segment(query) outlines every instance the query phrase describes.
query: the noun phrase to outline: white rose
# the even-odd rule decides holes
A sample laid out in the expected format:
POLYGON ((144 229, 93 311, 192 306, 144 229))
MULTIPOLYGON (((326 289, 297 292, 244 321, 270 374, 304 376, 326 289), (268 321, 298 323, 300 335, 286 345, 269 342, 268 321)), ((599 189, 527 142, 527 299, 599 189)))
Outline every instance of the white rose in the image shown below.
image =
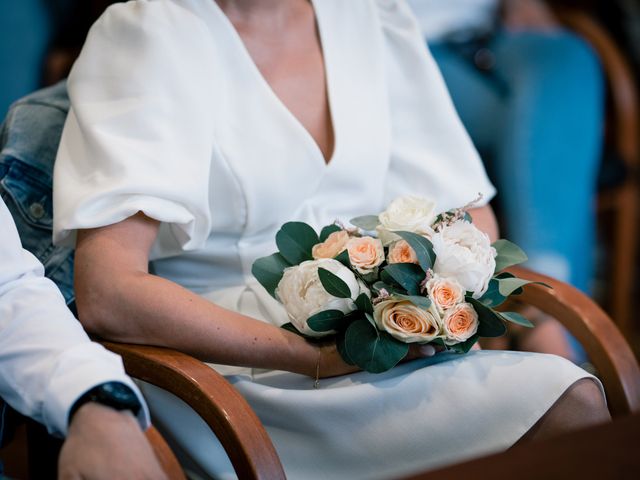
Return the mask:
POLYGON ((491 245, 488 235, 478 229, 471 223, 464 221, 459 221, 435 233, 431 238, 436 258, 434 271, 437 275, 454 279, 467 291, 472 292, 474 298, 479 298, 485 293, 496 266, 495 259, 497 253, 491 245))
POLYGON ((423 235, 432 234, 431 225, 435 219, 435 202, 416 196, 405 196, 394 199, 386 210, 379 215, 380 224, 376 229, 381 240, 385 246, 399 239, 400 237, 391 232, 398 231, 407 231, 423 235))
POLYGON ((392 298, 374 305, 374 320, 378 328, 388 333, 395 338, 406 343, 427 343, 443 335, 443 323, 433 302, 427 310, 417 306, 407 300, 392 298))
POLYGON ((306 335, 317 337, 324 336, 334 331, 316 332, 307 325, 307 320, 312 316, 322 311, 331 310, 339 310, 346 314, 356 309, 353 299, 361 293, 361 287, 352 271, 339 262, 333 259, 317 259, 303 262, 297 266, 290 267, 285 270, 276 290, 276 296, 284 306, 292 323, 298 330, 306 335), (329 294, 322 285, 318 275, 318 267, 326 269, 337 276, 347 284, 351 293, 351 299, 338 298, 329 294))

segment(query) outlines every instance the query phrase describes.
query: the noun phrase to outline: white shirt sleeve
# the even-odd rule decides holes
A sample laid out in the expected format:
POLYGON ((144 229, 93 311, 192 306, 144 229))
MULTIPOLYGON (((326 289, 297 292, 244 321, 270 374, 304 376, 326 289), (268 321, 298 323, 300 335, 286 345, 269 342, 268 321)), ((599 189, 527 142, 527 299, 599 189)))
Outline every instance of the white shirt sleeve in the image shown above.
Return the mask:
POLYGON ((488 178, 480 158, 456 112, 441 75, 425 44, 416 22, 409 8, 403 0, 376 0, 384 37, 385 55, 392 137, 391 142, 391 160, 386 184, 385 205, 399 195, 413 194, 431 198, 436 201, 439 211, 462 206, 474 200, 480 192, 484 196, 478 206, 488 203, 495 194, 495 190, 488 178))
POLYGON ((74 246, 76 229, 99 227, 116 223, 141 211, 150 217, 169 225, 176 248, 193 249, 203 246, 210 230, 210 217, 208 183, 214 137, 212 92, 213 62, 203 61, 215 55, 210 34, 205 23, 192 12, 173 2, 162 1, 146 2, 117 3, 108 9, 90 30, 85 45, 71 72, 67 83, 71 106, 63 132, 54 169, 54 242, 74 246))
POLYGON ((127 384, 137 393, 143 406, 138 418, 141 427, 145 429, 149 426, 149 414, 145 403, 136 386, 125 373, 120 357, 108 351, 100 345, 90 341, 80 324, 66 307, 64 299, 54 283, 44 277, 44 269, 35 257, 21 247, 19 236, 7 207, 0 198, 0 396, 17 411, 44 424, 52 434, 64 436, 67 431, 69 410, 75 401, 84 393, 95 386, 108 381, 117 381, 127 384))

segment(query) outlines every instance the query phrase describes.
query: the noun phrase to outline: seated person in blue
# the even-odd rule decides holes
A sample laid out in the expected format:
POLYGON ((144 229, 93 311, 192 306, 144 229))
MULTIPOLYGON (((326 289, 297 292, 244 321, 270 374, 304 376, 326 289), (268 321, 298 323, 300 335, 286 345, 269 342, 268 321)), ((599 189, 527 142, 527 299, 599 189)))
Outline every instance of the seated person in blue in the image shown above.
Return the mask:
MULTIPOLYGON (((596 191, 596 178, 601 153, 604 94, 602 74, 595 54, 586 43, 560 26, 544 0, 409 0, 431 51, 442 73, 459 115, 481 155, 490 176, 498 191, 496 202, 506 237, 521 245, 529 257, 528 267, 570 283, 586 293, 591 293, 595 264, 595 214, 593 208, 596 191)), ((521 338, 520 348, 559 354, 577 360, 555 322, 545 322, 521 338)))

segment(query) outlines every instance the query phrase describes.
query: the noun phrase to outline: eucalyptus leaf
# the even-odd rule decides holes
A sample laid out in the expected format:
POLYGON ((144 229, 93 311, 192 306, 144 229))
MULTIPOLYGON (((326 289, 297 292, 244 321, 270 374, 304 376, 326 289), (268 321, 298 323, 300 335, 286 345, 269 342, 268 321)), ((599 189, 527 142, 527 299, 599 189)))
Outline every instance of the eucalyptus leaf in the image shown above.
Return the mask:
POLYGON ((373 313, 373 305, 369 297, 366 293, 362 293, 356 298, 355 303, 358 309, 366 313, 373 313))
POLYGON ((495 308, 500 305, 506 301, 507 297, 501 294, 499 290, 499 280, 494 278, 490 280, 487 291, 483 295, 479 300, 480 302, 489 307, 495 308))
POLYGON ((306 260, 312 260, 311 253, 313 246, 320 242, 318 236, 312 227, 302 222, 289 222, 284 224, 276 234, 276 244, 281 255, 290 263, 296 265, 306 260))
POLYGON ((366 215, 362 216, 356 217, 350 220, 351 224, 362 229, 366 231, 371 231, 375 230, 380 223, 379 219, 377 215, 366 215))
POLYGON ((504 319, 508 321, 525 327, 532 328, 535 326, 532 322, 522 315, 516 312, 500 312, 500 316, 504 319))
POLYGON ((516 278, 506 278, 497 280, 500 294, 506 297, 510 295, 522 287, 529 284, 534 283, 534 282, 527 280, 516 278))
POLYGON ((351 365, 355 365, 355 363, 349 355, 347 351, 345 342, 346 336, 346 330, 342 330, 337 332, 336 339, 336 344, 337 350, 341 357, 347 364, 351 365))
MULTIPOLYGON (((388 264, 383 270, 383 274, 390 276, 393 280, 407 291, 409 295, 419 295, 420 291, 420 285, 426 276, 424 272, 418 265, 407 263, 388 264)), ((380 278, 386 282, 384 278, 380 278)))
POLYGON ((284 269, 289 267, 292 265, 279 253, 275 253, 269 256, 259 258, 252 264, 252 273, 258 281, 267 291, 270 295, 276 298, 275 291, 283 275, 284 269))
POLYGON ((324 227, 321 231, 319 238, 320 242, 324 242, 329 236, 332 233, 337 232, 342 230, 343 229, 339 226, 335 224, 331 224, 324 227))
POLYGON ((317 332, 325 332, 339 329, 345 323, 343 322, 345 315, 341 310, 327 310, 318 313, 310 317, 307 321, 308 326, 313 330, 317 332))
POLYGON ((492 244, 497 253, 495 273, 499 272, 510 266, 516 265, 525 262, 528 258, 522 249, 515 244, 505 239, 500 239, 492 244))
POLYGON ((343 250, 342 252, 337 255, 334 259, 338 261, 348 268, 351 268, 351 264, 348 252, 347 250, 343 250))
POLYGON ((429 309, 432 303, 431 300, 427 297, 416 295, 409 295, 395 294, 392 296, 399 298, 409 301, 415 305, 424 309, 429 309))
POLYGON ((409 345, 395 339, 385 332, 381 332, 374 328, 367 320, 359 319, 350 324, 345 333, 345 346, 348 357, 357 365, 364 370, 373 373, 380 373, 388 370, 394 367, 401 359, 405 357, 409 349, 409 345))
POLYGON ((319 278, 324 288, 329 294, 339 298, 351 298, 351 292, 347 284, 335 274, 319 266, 318 271, 319 278))
POLYGON ((436 260, 436 256, 431 241, 421 235, 412 232, 400 231, 393 232, 402 238, 409 244, 416 254, 418 261, 424 272, 432 268, 436 260))
POLYGON ((377 327, 373 314, 369 313, 365 313, 365 317, 369 324, 376 329, 377 329, 377 327))
POLYGON ((506 327, 502 319, 499 314, 472 297, 467 297, 466 301, 472 305, 478 314, 479 318, 479 324, 477 334, 482 337, 497 337, 506 333, 506 327))

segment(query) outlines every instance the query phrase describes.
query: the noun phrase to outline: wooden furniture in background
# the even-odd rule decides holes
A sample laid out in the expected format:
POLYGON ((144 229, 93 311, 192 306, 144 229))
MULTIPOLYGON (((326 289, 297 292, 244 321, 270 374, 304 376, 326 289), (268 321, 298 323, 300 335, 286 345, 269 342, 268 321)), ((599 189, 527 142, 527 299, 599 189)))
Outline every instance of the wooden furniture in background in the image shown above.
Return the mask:
POLYGON ((515 478, 519 480, 614 479, 633 479, 640 478, 640 457, 637 452, 640 441, 640 414, 617 419, 610 423, 579 431, 536 443, 533 449, 531 444, 518 445, 507 451, 456 465, 412 476, 404 480, 457 480, 461 479, 488 480, 511 480, 515 478))
MULTIPOLYGON (((133 376, 165 389, 189 404, 203 419, 220 440, 240 478, 255 479, 285 479, 283 470, 275 450, 264 428, 245 400, 222 376, 193 357, 164 348, 104 342, 105 346, 123 357, 126 370, 133 376)), ((588 297, 573 287, 545 276, 520 268, 510 269, 520 277, 543 282, 553 287, 553 289, 535 285, 527 286, 519 298, 523 303, 532 305, 557 318, 584 346, 603 382, 612 416, 617 417, 640 411, 640 368, 630 348, 617 328, 603 310, 588 297)))
POLYGON ((607 146, 611 149, 623 160, 627 173, 622 183, 599 192, 598 207, 600 217, 611 221, 612 228, 610 245, 607 252, 610 259, 611 271, 608 279, 606 307, 614 320, 625 334, 632 332, 632 306, 635 268, 638 249, 638 234, 640 191, 639 181, 640 163, 640 129, 638 95, 636 84, 631 68, 624 55, 604 29, 590 16, 576 9, 558 8, 554 10, 561 23, 587 41, 597 53, 605 75, 607 86, 607 146))

